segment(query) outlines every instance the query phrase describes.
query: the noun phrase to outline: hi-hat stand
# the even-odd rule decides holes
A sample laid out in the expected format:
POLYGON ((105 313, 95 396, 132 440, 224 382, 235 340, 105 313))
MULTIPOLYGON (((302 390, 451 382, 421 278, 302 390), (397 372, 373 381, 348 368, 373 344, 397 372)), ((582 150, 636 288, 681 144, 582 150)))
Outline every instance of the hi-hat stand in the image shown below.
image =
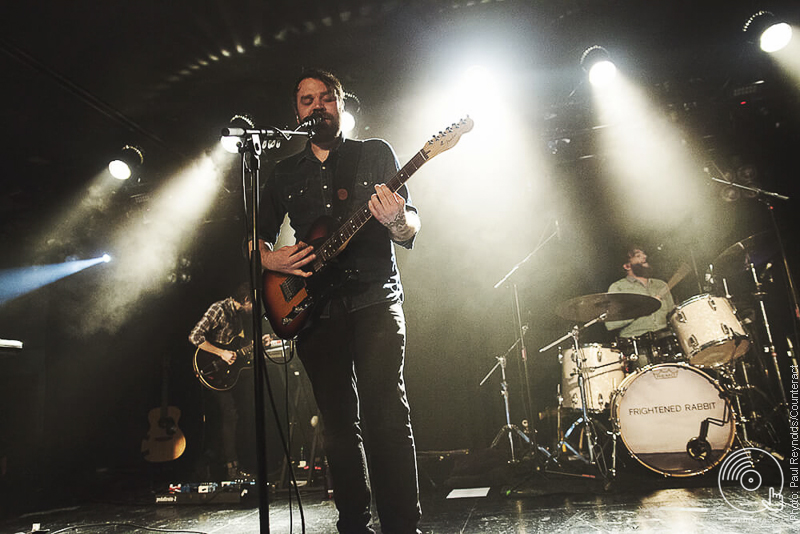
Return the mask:
POLYGON ((581 402, 581 416, 570 428, 558 444, 559 451, 563 447, 569 450, 571 454, 585 463, 597 467, 605 478, 605 473, 598 464, 598 460, 602 455, 595 452, 599 450, 597 438, 594 434, 593 423, 589 416, 587 405, 586 381, 589 370, 584 367, 585 360, 583 356, 579 341, 580 331, 605 320, 608 314, 603 313, 581 326, 576 325, 566 334, 538 351, 542 353, 571 338, 573 346, 572 358, 575 365, 581 402), (588 454, 588 459, 572 446, 567 440, 573 431, 579 427, 586 437, 588 454))

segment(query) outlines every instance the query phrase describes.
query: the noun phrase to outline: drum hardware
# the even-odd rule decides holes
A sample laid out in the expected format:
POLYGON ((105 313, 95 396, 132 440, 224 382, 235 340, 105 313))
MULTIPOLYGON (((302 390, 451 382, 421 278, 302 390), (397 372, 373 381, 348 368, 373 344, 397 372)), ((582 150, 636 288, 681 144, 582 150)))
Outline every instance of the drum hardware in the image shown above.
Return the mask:
MULTIPOLYGON (((590 397, 587 393, 587 382, 590 366, 583 367, 586 360, 580 341, 580 331, 598 323, 608 320, 627 320, 652 313, 660 307, 660 301, 650 296, 626 293, 603 293, 576 297, 557 306, 556 313, 567 320, 586 322, 581 326, 575 325, 565 335, 546 346, 539 349, 540 354, 568 339, 572 339, 572 354, 570 359, 575 367, 574 374, 577 378, 577 389, 580 396, 581 416, 565 434, 565 439, 558 444, 560 449, 566 448, 577 458, 589 465, 594 465, 605 479, 608 474, 594 428, 594 424, 589 415, 589 401, 590 397), (581 428, 587 443, 588 458, 575 449, 567 440, 576 428, 581 428)), ((596 368, 605 365, 598 361, 596 368)), ((566 362, 562 354, 561 361, 566 362)))
POLYGON ((749 270, 752 276, 756 290, 753 294, 756 299, 766 335, 768 344, 765 350, 771 356, 775 372, 775 376, 780 390, 782 401, 782 405, 788 409, 789 404, 780 369, 777 352, 773 338, 771 327, 766 309, 764 297, 767 295, 763 290, 763 284, 756 273, 755 264, 749 261, 749 270))
POLYGON ((617 345, 630 363, 639 361, 639 365, 679 362, 685 360, 678 338, 671 329, 667 328, 653 332, 649 332, 642 335, 628 338, 621 337, 617 339, 617 345))
POLYGON ((510 458, 509 463, 516 463, 519 461, 514 440, 515 436, 530 448, 543 454, 549 459, 552 455, 545 449, 538 446, 532 437, 535 431, 527 418, 523 421, 528 433, 524 432, 511 422, 509 399, 509 391, 505 369, 508 354, 515 349, 517 341, 501 356, 496 356, 497 362, 482 380, 478 386, 482 386, 499 367, 501 374, 501 395, 503 399, 505 417, 506 423, 499 431, 490 446, 490 448, 494 448, 500 444, 501 441, 505 436, 508 440, 510 451, 510 458))
MULTIPOLYGON (((701 422, 698 436, 689 440, 686 447, 687 453, 692 459, 704 462, 709 461, 709 456, 712 451, 711 445, 708 440, 709 427, 710 423, 723 428, 730 420, 727 413, 723 413, 723 419, 719 420, 712 417, 706 418, 701 422)), ((726 403, 726 408, 730 407, 726 403)))
MULTIPOLYGON (((558 448, 567 448, 578 458, 589 464, 596 465, 595 454, 595 448, 596 442, 593 436, 591 423, 589 419, 586 386, 585 382, 586 378, 582 367, 584 362, 579 341, 579 333, 581 329, 576 324, 565 336, 553 343, 540 349, 540 353, 548 350, 559 343, 571 337, 573 341, 574 352, 572 360, 575 365, 577 376, 577 385, 580 396, 582 416, 579 421, 584 428, 587 439, 589 456, 588 460, 568 443, 566 439, 574 428, 578 422, 577 421, 565 435, 565 439, 560 442, 558 448)), ((597 323, 605 320, 607 314, 605 312, 583 325, 583 329, 597 323)))
POLYGON ((501 395, 503 399, 506 424, 500 430, 492 442, 489 448, 495 448, 500 442, 503 437, 507 437, 510 449, 510 458, 509 463, 515 463, 518 461, 514 437, 516 436, 529 446, 531 445, 531 439, 515 425, 511 422, 509 402, 509 393, 505 370, 506 366, 506 355, 516 346, 516 342, 504 355, 496 357, 497 361, 495 365, 482 380, 478 386, 482 386, 498 368, 501 370, 501 395))
MULTIPOLYGON (((556 445, 556 450, 560 452, 566 452, 566 448, 561 444, 564 440, 564 434, 562 424, 562 412, 564 399, 561 390, 561 385, 560 382, 557 386, 557 400, 558 404, 557 413, 557 423, 556 427, 557 431, 557 437, 558 441, 556 445)), ((561 350, 559 347, 559 357, 563 359, 563 355, 561 354, 561 350)), ((560 359, 559 363, 561 363, 560 359)))
MULTIPOLYGON (((515 273, 537 253, 546 244, 560 235, 557 221, 555 221, 553 230, 546 239, 543 234, 538 245, 521 260, 493 286, 494 290, 504 285, 512 287, 512 309, 517 339, 506 354, 518 346, 521 359, 523 365, 525 389, 524 394, 524 406, 526 418, 531 424, 529 434, 523 434, 517 427, 515 432, 525 437, 524 441, 531 446, 534 456, 541 452, 548 460, 552 457, 547 450, 539 446, 536 440, 536 430, 533 424, 533 413, 527 353, 524 336, 528 327, 522 324, 519 302, 518 289, 516 283, 509 281, 515 273)), ((504 433, 508 434, 511 445, 511 461, 516 462, 512 437, 515 428, 505 428, 511 426, 508 405, 508 396, 505 372, 505 365, 503 361, 503 392, 507 425, 499 431, 495 441, 504 433)), ((499 365, 495 365, 480 384, 482 385, 499 365)))
POLYGON ((725 391, 724 395, 735 402, 736 409, 734 413, 736 417, 736 438, 743 447, 755 447, 765 450, 770 450, 766 444, 755 441, 750 434, 750 427, 755 431, 762 430, 760 438, 766 438, 774 445, 780 441, 770 421, 756 410, 757 404, 753 395, 754 392, 760 394, 764 401, 773 406, 773 413, 781 407, 774 407, 773 402, 767 395, 756 386, 749 383, 749 378, 747 372, 747 364, 741 360, 738 365, 744 379, 744 385, 738 382, 733 368, 724 368, 718 369, 721 378, 720 383, 725 391))
POLYGON ((593 412, 600 412, 607 408, 612 393, 622 381, 624 377, 625 358, 621 352, 615 348, 605 346, 597 344, 583 344, 579 354, 575 353, 574 349, 570 348, 564 353, 559 348, 559 361, 562 365, 562 384, 561 391, 564 399, 563 406, 572 409, 577 409, 581 407, 580 393, 578 389, 578 380, 579 372, 574 358, 581 357, 581 367, 586 386, 587 408, 593 412))

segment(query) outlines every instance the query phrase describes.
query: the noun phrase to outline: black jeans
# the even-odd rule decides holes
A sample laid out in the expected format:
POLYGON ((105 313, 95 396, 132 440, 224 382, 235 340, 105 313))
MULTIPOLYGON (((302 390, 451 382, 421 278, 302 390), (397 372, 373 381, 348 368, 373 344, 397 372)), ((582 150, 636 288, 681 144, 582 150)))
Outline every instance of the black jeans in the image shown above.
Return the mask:
POLYGON ((209 425, 207 429, 209 440, 208 446, 214 450, 217 461, 227 467, 232 463, 238 464, 244 471, 253 472, 255 465, 255 435, 252 422, 254 418, 253 412, 254 400, 252 383, 253 377, 252 371, 247 370, 242 373, 237 384, 231 391, 211 391, 204 389, 203 393, 210 402, 207 406, 211 412, 205 415, 209 425))
POLYGON ((318 407, 322 416, 325 450, 333 483, 335 503, 339 512, 338 528, 341 533, 360 534, 374 532, 369 528, 371 491, 374 495, 383 534, 402 534, 415 533, 421 515, 414 441, 403 374, 405 343, 405 320, 401 304, 379 304, 348 313, 340 301, 335 301, 330 304, 330 318, 318 319, 298 337, 298 352, 311 382, 318 407))

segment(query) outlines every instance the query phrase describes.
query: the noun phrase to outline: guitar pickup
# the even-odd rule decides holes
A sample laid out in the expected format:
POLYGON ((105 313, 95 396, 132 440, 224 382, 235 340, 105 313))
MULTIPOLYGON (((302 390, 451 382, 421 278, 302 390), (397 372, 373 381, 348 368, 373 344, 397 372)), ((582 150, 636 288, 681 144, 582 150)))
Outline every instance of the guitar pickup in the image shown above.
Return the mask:
POLYGON ((280 288, 284 298, 287 303, 293 299, 305 286, 305 282, 303 278, 298 276, 289 275, 280 285, 280 288))
POLYGON ((292 310, 283 317, 282 322, 283 325, 288 325, 302 313, 313 305, 313 300, 311 297, 307 297, 298 304, 292 308, 292 310))

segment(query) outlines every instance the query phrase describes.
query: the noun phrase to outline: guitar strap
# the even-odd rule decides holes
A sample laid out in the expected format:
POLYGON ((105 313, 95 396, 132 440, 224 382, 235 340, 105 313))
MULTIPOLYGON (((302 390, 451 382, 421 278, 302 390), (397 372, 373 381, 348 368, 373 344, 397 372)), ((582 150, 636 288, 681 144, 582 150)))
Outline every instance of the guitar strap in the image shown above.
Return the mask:
POLYGON ((338 159, 333 181, 334 189, 332 214, 340 223, 352 214, 354 197, 355 183, 362 150, 363 141, 354 140, 343 140, 338 153, 338 159))

